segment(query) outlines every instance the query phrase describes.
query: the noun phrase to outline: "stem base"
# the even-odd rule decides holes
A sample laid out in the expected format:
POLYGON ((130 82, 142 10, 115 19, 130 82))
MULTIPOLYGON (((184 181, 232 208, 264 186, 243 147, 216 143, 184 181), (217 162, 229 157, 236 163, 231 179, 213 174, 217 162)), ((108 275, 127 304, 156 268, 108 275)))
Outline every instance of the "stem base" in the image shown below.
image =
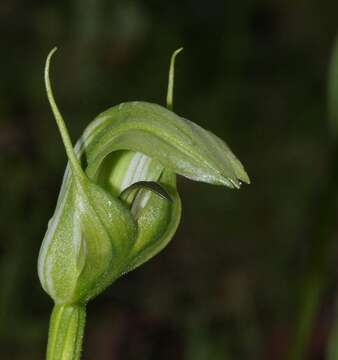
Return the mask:
POLYGON ((82 346, 86 314, 86 309, 84 305, 55 305, 51 316, 48 339, 47 354, 47 360, 79 360, 82 346))

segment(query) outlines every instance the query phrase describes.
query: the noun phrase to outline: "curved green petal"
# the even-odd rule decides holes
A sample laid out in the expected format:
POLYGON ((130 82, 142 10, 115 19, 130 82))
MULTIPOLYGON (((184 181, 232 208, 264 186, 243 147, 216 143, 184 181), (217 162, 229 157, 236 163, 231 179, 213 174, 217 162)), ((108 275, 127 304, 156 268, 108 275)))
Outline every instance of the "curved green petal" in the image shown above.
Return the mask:
POLYGON ((113 151, 122 150, 129 150, 142 153, 153 159, 157 160, 164 168, 193 180, 219 185, 224 185, 234 188, 240 188, 241 181, 248 182, 248 177, 241 163, 222 140, 195 124, 158 105, 144 102, 129 102, 113 107, 103 113, 88 127, 79 143, 78 148, 85 152, 85 156, 88 167, 86 172, 90 177, 94 177, 105 157, 113 151))

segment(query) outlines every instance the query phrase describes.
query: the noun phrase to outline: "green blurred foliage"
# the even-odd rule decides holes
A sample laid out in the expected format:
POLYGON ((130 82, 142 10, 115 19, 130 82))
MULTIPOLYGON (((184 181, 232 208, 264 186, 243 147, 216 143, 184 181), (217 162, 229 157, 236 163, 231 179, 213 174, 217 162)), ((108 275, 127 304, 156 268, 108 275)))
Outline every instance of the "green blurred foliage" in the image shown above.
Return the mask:
MULTIPOLYGON (((52 304, 40 287, 36 271, 36 263, 40 244, 55 205, 66 161, 64 151, 46 99, 43 81, 43 66, 48 51, 55 45, 60 46, 53 70, 56 97, 74 140, 96 115, 112 105, 129 100, 144 100, 164 104, 169 58, 174 49, 185 46, 176 66, 175 111, 211 130, 226 140, 244 164, 253 182, 236 192, 179 180, 183 203, 183 222, 175 238, 164 252, 141 268, 120 280, 90 306, 83 358, 99 360, 168 359, 200 360, 213 359, 285 359, 295 318, 298 291, 313 238, 311 229, 318 223, 317 198, 330 181, 331 140, 327 118, 326 80, 331 50, 337 30, 338 2, 248 0, 239 2, 218 0, 204 1, 77 0, 37 1, 2 0, 0 4, 1 65, 0 100, 1 230, 0 253, 0 359, 43 359, 47 334, 48 318, 52 304)), ((336 246, 327 271, 327 286, 316 319, 308 359, 321 359, 332 317, 337 289, 336 246)), ((338 236, 336 223, 329 236, 338 236)))

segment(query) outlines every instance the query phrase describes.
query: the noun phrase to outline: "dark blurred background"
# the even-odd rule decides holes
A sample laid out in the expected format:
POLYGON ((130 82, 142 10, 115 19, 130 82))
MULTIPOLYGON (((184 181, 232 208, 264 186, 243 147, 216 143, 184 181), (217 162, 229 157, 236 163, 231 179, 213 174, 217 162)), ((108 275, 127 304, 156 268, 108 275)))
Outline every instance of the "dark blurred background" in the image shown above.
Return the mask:
POLYGON ((179 178, 179 187, 183 202, 183 218, 178 232, 165 251, 139 269, 122 278, 89 305, 83 359, 152 360, 288 359, 305 332, 308 342, 306 359, 324 359, 331 327, 334 323, 337 286, 337 223, 335 218, 338 188, 337 172, 334 165, 338 162, 335 138, 330 130, 327 112, 327 78, 331 52, 338 27, 338 5, 337 1, 191 0, 166 2, 133 0, 78 0, 38 1, 0 0, 0 145, 1 187, 0 216, 1 230, 0 253, 0 359, 44 359, 48 325, 52 302, 39 285, 36 268, 38 252, 49 219, 53 213, 66 161, 65 153, 46 99, 43 80, 43 69, 46 55, 54 45, 60 46, 52 68, 56 97, 74 140, 97 114, 111 106, 128 100, 142 100, 164 104, 169 60, 172 51, 183 45, 185 50, 176 60, 175 111, 214 132, 227 141, 250 175, 252 184, 237 191, 195 183, 179 178))

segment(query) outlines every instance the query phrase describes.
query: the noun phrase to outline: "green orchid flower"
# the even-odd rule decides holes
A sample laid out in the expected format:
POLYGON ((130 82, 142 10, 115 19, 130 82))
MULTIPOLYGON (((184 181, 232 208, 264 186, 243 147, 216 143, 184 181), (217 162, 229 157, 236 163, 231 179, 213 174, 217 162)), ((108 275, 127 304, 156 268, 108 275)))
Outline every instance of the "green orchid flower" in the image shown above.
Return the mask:
POLYGON ((223 140, 192 122, 172 112, 172 107, 175 57, 181 49, 174 53, 171 60, 167 98, 167 108, 147 102, 128 102, 112 107, 101 114, 89 125, 73 148, 66 126, 55 102, 49 78, 50 60, 56 48, 47 57, 45 72, 47 95, 67 153, 68 161, 55 212, 49 223, 41 248, 38 261, 38 273, 43 288, 56 303, 51 317, 47 356, 47 360, 79 360, 85 321, 85 309, 87 302, 99 294, 122 275, 138 267, 161 251, 172 238, 179 224, 181 215, 181 202, 176 186, 176 174, 194 180, 238 189, 243 181, 249 184, 249 179, 242 165, 223 140))

